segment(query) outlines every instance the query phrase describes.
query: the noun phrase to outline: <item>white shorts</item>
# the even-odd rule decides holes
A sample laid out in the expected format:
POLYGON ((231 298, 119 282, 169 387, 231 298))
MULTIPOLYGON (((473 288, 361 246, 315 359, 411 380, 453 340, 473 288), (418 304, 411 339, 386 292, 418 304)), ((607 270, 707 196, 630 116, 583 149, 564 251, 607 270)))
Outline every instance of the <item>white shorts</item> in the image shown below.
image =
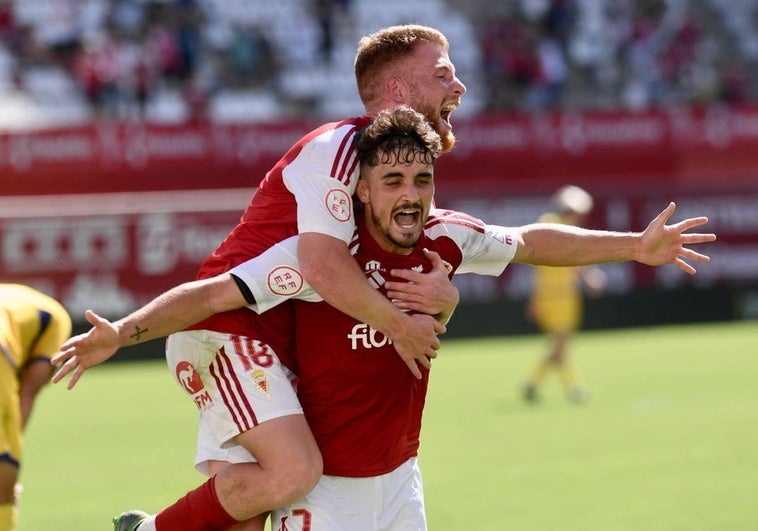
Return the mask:
POLYGON ((206 330, 192 330, 169 335, 166 346, 166 357, 170 371, 179 385, 193 400, 199 411, 198 448, 195 467, 206 475, 208 460, 220 460, 234 463, 255 461, 253 455, 232 440, 238 435, 268 420, 303 412, 293 386, 294 374, 282 365, 273 350, 259 340, 206 330))
POLYGON ((304 498, 295 504, 274 511, 271 517, 272 531, 427 531, 422 480, 416 457, 410 459, 388 474, 365 478, 353 478, 324 475, 312 491, 304 498))

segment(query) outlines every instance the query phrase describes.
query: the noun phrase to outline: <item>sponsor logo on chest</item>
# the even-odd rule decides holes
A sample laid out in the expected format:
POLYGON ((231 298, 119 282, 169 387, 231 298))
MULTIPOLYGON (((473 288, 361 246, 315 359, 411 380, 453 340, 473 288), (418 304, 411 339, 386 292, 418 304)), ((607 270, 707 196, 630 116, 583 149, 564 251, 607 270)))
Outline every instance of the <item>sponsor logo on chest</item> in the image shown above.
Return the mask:
POLYGON ((375 348, 384 347, 385 345, 392 344, 392 341, 380 332, 362 322, 353 326, 352 331, 346 336, 351 343, 351 349, 354 350, 375 348))

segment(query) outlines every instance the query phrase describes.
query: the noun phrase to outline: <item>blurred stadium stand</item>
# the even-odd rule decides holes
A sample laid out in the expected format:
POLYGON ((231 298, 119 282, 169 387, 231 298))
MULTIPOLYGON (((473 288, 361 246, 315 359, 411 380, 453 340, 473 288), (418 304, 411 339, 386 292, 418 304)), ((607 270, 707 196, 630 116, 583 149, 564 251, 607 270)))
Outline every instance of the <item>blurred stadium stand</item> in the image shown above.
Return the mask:
POLYGON ((418 21, 443 29, 453 44, 452 56, 470 90, 461 114, 497 110, 527 112, 550 108, 642 109, 678 104, 744 103, 758 100, 755 73, 758 39, 755 29, 758 8, 756 0, 513 0, 502 2, 463 0, 279 0, 275 2, 252 2, 245 0, 3 0, 0 6, 0 126, 7 128, 82 124, 98 115, 176 124, 196 117, 201 106, 213 121, 251 121, 307 114, 321 118, 361 113, 352 78, 352 62, 357 38, 384 25, 418 21), (17 112, 22 99, 26 112, 17 112))
MULTIPOLYGON (((607 266, 615 287, 609 296, 590 302, 587 326, 599 327, 758 317, 758 100, 758 0, 295 0, 0 0, 0 280, 29 282, 61 298, 76 317, 88 306, 112 316, 122 315, 172 285, 192 278, 199 263, 235 222, 258 180, 293 141, 317 123, 363 112, 354 87, 352 65, 357 38, 387 25, 413 21, 440 28, 451 41, 451 56, 468 91, 454 118, 459 144, 439 165, 438 203, 502 224, 524 224, 537 218, 557 184, 579 183, 598 197, 593 226, 635 231, 670 200, 679 202, 677 217, 707 214, 721 240, 708 249, 715 259, 692 280, 667 267, 654 271, 629 264, 607 266)), ((530 271, 515 266, 500 279, 460 277, 463 301, 450 335, 530 331, 520 312, 530 271)))

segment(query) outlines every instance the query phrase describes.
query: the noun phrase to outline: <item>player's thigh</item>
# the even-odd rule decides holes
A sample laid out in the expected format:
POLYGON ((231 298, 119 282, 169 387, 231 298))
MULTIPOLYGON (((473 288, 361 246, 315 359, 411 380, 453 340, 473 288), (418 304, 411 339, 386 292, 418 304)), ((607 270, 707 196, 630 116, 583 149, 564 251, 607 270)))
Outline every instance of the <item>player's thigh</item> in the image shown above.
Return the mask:
POLYGON ((276 476, 278 483, 303 485, 309 489, 318 479, 322 470, 322 461, 319 449, 303 415, 298 414, 281 417, 264 422, 224 443, 219 443, 208 424, 205 416, 200 416, 195 466, 198 471, 209 476, 226 464, 254 463, 259 465, 261 472, 276 476))
POLYGON ((302 409, 292 386, 293 375, 280 362, 276 353, 260 340, 209 331, 192 331, 172 335, 167 342, 167 360, 171 371, 178 384, 192 399, 200 412, 201 420, 206 423, 220 444, 227 444, 240 434, 276 418, 292 415, 302 415, 302 409))
POLYGON ((238 435, 234 441, 253 455, 262 467, 276 466, 291 467, 298 463, 306 462, 321 469, 321 455, 312 433, 303 414, 294 414, 275 418, 262 423, 238 435))

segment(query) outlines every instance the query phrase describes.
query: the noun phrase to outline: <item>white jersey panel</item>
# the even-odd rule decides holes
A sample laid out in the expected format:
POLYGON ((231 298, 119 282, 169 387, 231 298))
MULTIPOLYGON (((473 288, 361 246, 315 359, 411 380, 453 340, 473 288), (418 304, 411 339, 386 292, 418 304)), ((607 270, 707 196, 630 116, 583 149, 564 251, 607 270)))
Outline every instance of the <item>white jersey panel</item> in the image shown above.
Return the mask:
POLYGON ((428 237, 435 239, 442 236, 446 236, 453 240, 462 252, 462 261, 455 273, 473 273, 492 276, 498 276, 502 274, 506 267, 514 258, 517 248, 517 241, 508 228, 494 225, 488 225, 479 220, 468 215, 457 212, 433 209, 432 214, 438 217, 438 223, 431 225, 426 231, 428 237))
POLYGON ((260 255, 241 264, 230 270, 230 273, 237 277, 246 284, 254 296, 256 303, 247 307, 258 313, 262 313, 271 308, 291 298, 295 298, 311 302, 319 302, 323 300, 304 279, 299 267, 297 255, 297 248, 298 236, 293 236, 273 246, 260 255))
POLYGON ((349 242, 355 226, 353 213, 352 200, 359 174, 359 166, 356 153, 352 146, 355 130, 354 125, 347 125, 325 132, 317 136, 305 145, 296 158, 285 167, 282 173, 285 186, 295 196, 298 207, 298 233, 319 232, 349 242))

